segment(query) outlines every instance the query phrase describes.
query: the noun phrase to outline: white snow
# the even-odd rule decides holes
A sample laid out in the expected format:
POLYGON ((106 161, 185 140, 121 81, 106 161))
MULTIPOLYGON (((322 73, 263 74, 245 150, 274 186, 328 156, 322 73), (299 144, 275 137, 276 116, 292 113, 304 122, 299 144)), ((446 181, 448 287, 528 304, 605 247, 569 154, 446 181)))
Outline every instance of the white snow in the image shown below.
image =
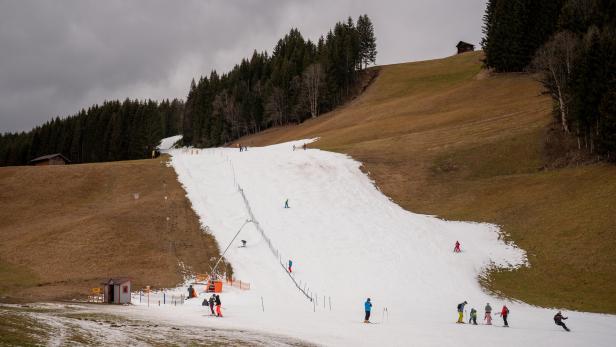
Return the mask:
POLYGON ((483 292, 477 280, 487 266, 525 266, 525 252, 500 240, 497 226, 488 224, 446 221, 430 216, 415 214, 401 208, 381 193, 360 169, 360 163, 344 155, 312 149, 292 151, 292 145, 300 147, 306 140, 241 151, 234 149, 172 150, 172 163, 202 224, 210 229, 223 251, 249 216, 238 187, 242 187, 256 220, 280 256, 276 257, 253 223, 247 224, 225 256, 233 266, 236 278, 251 283, 251 291, 225 287, 222 296, 224 318, 211 317, 201 305, 203 295, 180 306, 136 306, 129 309, 134 315, 171 322, 188 321, 193 324, 222 328, 245 329, 285 335, 324 345, 357 346, 452 346, 612 346, 616 338, 616 316, 576 312, 564 312, 570 318, 566 322, 573 331, 567 334, 551 320, 557 310, 533 307, 524 303, 500 300, 483 292), (500 317, 494 317, 495 326, 482 325, 483 309, 488 301, 497 313, 505 302, 510 310, 510 328, 504 329, 500 317), (474 307, 478 310, 479 326, 455 324, 457 318, 456 305, 468 300, 467 311, 474 307), (316 300, 311 302, 299 291, 282 266, 290 257, 293 261, 293 276, 316 300), (374 304, 371 321, 381 324, 363 324, 364 302, 369 296, 374 304), (463 252, 457 255, 452 252, 456 239, 461 242, 463 252), (239 248, 241 238, 247 241, 247 248, 239 248), (282 208, 288 197, 290 209, 282 208))
POLYGON ((161 140, 159 145, 157 148, 160 150, 165 151, 175 147, 174 146, 177 142, 181 140, 183 136, 181 135, 177 135, 165 138, 161 140))

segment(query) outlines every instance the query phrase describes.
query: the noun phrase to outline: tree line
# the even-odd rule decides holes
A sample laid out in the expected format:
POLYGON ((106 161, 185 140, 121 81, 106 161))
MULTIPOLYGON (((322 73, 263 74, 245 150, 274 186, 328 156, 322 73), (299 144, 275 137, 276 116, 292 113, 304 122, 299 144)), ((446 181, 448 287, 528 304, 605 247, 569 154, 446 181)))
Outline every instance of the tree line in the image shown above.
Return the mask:
POLYGON ((159 102, 148 100, 143 101, 126 99, 125 101, 109 101, 99 105, 95 105, 74 115, 62 119, 58 117, 28 132, 0 134, 0 166, 15 165, 25 165, 32 159, 46 154, 61 153, 68 157, 72 162, 79 163, 147 158, 162 138, 178 134, 181 130, 181 119, 185 103, 177 99, 159 102))
POLYGON ((254 52, 250 59, 244 59, 229 72, 221 75, 214 71, 196 81, 192 81, 186 104, 183 122, 184 144, 202 147, 219 146, 245 135, 255 133, 270 127, 302 122, 332 109, 346 101, 354 93, 362 71, 369 65, 375 63, 377 52, 373 26, 367 14, 358 18, 356 25, 350 16, 345 22, 339 22, 325 36, 321 36, 316 43, 305 39, 297 29, 293 29, 278 41, 271 54, 254 52))
POLYGON ((207 147, 223 145, 242 136, 258 132, 269 127, 298 123, 332 109, 349 99, 357 90, 363 71, 376 61, 376 40, 372 23, 368 15, 361 15, 356 24, 350 16, 345 22, 338 22, 325 36, 321 36, 316 43, 304 38, 296 28, 278 41, 271 54, 254 52, 250 59, 244 59, 227 73, 220 75, 215 71, 197 81, 192 80, 186 101, 177 100, 157 102, 150 100, 109 101, 62 119, 56 118, 27 132, 0 134, 0 166, 26 164, 34 157, 60 152, 77 163, 147 158, 162 138, 183 133, 184 144, 207 147))
POLYGON ((578 148, 607 160, 616 161, 616 0, 561 0, 545 1, 523 0, 512 1, 502 0, 489 0, 484 18, 484 37, 482 44, 485 54, 485 64, 498 72, 528 71, 539 73, 541 82, 554 101, 554 118, 564 133, 575 137, 578 148))

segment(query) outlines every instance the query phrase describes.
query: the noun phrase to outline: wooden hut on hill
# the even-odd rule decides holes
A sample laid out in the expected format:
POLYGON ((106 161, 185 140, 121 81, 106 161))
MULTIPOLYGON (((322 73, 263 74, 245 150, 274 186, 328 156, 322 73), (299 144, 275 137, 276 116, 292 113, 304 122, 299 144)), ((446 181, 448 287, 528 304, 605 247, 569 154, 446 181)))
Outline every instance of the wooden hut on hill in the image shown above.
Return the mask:
POLYGON ((474 51, 475 46, 474 45, 460 40, 456 47, 457 49, 457 54, 474 51))
POLYGON ((66 157, 60 153, 54 153, 56 154, 51 154, 35 158, 35 159, 30 160, 30 164, 33 165, 37 166, 50 165, 65 165, 70 163, 71 161, 66 157))

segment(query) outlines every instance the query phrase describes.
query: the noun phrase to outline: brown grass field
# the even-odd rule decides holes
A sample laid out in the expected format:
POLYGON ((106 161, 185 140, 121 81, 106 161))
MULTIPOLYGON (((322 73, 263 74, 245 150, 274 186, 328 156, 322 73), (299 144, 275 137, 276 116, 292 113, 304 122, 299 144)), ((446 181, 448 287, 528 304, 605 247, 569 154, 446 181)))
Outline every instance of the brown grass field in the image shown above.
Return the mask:
POLYGON ((172 168, 165 165, 166 158, 161 159, 92 164, 39 167, 0 167, 0 302, 70 299, 87 295, 90 288, 98 286, 101 281, 112 276, 130 276, 133 280, 133 290, 148 285, 158 288, 174 286, 181 282, 184 269, 180 264, 196 272, 209 271, 210 258, 220 255, 213 236, 201 232, 199 223, 172 168), (138 193, 140 198, 134 199, 134 193, 138 193))
POLYGON ((363 163, 363 167, 384 193, 406 209, 416 212, 436 215, 449 219, 491 222, 502 226, 508 237, 528 252, 531 267, 514 271, 492 272, 484 284, 489 291, 537 305, 616 314, 616 165, 597 164, 549 170, 546 140, 551 121, 551 100, 542 94, 540 85, 527 74, 491 74, 481 69, 481 51, 443 59, 381 67, 379 76, 361 96, 346 106, 300 125, 272 129, 240 140, 242 144, 257 146, 319 136, 321 141, 309 146, 348 154, 363 163))

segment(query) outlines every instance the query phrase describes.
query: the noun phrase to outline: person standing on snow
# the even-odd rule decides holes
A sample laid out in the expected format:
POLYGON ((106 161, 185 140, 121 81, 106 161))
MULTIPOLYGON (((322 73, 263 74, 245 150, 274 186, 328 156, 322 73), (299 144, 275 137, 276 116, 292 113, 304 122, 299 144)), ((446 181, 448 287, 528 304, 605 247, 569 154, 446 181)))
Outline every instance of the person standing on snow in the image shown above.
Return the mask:
POLYGON ((477 325, 477 312, 473 307, 470 312, 470 314, 469 325, 472 321, 473 325, 477 325))
POLYGON ((454 252, 457 253, 461 252, 460 245, 459 241, 456 241, 454 249, 454 252))
POLYGON ((365 318, 364 323, 369 323, 369 320, 371 312, 372 305, 370 297, 369 299, 368 297, 365 303, 364 302, 365 310, 365 318))
POLYGON ((293 263, 291 259, 289 259, 288 264, 288 269, 289 273, 292 273, 292 267, 293 263))
POLYGON ((563 317, 563 316, 559 310, 558 313, 554 316, 554 320, 555 324, 563 327, 566 331, 570 331, 570 329, 565 325, 566 324, 562 321, 568 319, 568 317, 563 317))
POLYGON ((288 205, 289 199, 286 199, 285 203, 284 208, 289 208, 289 203, 288 205))
POLYGON ((484 320, 487 321, 486 325, 492 325, 491 321, 492 321, 491 313, 492 309, 489 303, 487 303, 485 307, 485 313, 484 320))
POLYGON ((188 299, 195 297, 196 297, 195 292, 195 290, 192 285, 189 285, 188 290, 187 288, 188 292, 188 299))
POLYGON ((461 302, 463 303, 458 304, 457 309, 459 317, 457 323, 464 323, 463 317, 464 307, 467 303, 467 301, 461 302))
POLYGON ((508 324, 507 319, 509 312, 509 310, 505 304, 502 309, 500 314, 503 319, 504 325, 504 327, 509 327, 508 324))
POLYGON ((215 295, 217 294, 212 294, 212 295, 209 300, 209 306, 211 311, 211 315, 215 315, 214 309, 215 301, 215 295))
POLYGON ((222 317, 221 308, 221 304, 220 295, 215 294, 216 296, 215 300, 216 308, 216 314, 218 317, 222 317))

